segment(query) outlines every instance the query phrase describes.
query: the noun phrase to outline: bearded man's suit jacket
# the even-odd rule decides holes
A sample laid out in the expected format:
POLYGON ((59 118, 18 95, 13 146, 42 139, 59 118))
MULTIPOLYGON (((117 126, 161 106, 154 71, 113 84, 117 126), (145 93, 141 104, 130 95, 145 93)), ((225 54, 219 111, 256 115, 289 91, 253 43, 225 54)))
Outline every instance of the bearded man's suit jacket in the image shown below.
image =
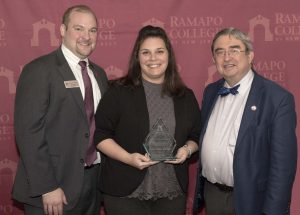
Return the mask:
MULTIPOLYGON (((289 214, 289 207, 291 199, 291 193, 296 170, 297 158, 297 143, 295 131, 296 125, 296 117, 294 100, 293 95, 273 82, 266 79, 254 72, 254 78, 242 117, 234 154, 233 163, 234 193, 234 204, 237 215, 256 215, 267 214, 278 215, 289 214)), ((211 113, 218 97, 218 90, 224 85, 224 78, 207 86, 204 92, 202 104, 201 118, 203 127, 201 133, 199 150, 201 156, 201 145, 211 113)), ((203 193, 204 179, 201 173, 201 165, 199 161, 196 191, 195 190, 194 213, 204 205, 203 193)))

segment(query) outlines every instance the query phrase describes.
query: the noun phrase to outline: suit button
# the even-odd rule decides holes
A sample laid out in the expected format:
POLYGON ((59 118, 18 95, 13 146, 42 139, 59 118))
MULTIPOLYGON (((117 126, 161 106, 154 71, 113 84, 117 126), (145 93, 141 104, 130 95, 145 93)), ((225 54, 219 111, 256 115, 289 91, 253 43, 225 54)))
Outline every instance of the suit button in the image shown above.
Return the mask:
POLYGON ((83 164, 84 164, 84 159, 80 159, 80 163, 83 164))
POLYGON ((85 137, 88 138, 89 138, 89 133, 85 133, 85 137))

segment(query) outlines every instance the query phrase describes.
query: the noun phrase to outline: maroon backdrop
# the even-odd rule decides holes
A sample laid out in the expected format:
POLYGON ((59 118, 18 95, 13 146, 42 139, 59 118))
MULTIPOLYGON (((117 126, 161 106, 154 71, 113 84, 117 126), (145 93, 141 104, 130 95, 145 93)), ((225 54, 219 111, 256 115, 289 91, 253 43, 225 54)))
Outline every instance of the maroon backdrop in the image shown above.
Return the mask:
MULTIPOLYGON (((259 73, 285 87, 295 95, 297 110, 299 114, 300 90, 299 78, 300 46, 300 0, 283 0, 254 0, 250 1, 230 0, 188 0, 184 1, 176 0, 145 1, 131 0, 38 0, 0 0, 0 143, 0 215, 22 215, 23 211, 11 200, 11 190, 19 157, 17 151, 14 138, 13 119, 14 102, 16 86, 22 67, 32 59, 56 49, 60 43, 59 27, 64 10, 71 5, 81 3, 89 5, 97 13, 100 29, 98 46, 92 57, 93 61, 102 66, 110 78, 119 77, 125 73, 128 62, 128 58, 138 31, 143 25, 150 24, 161 26, 166 29, 174 46, 181 74, 186 84, 193 89, 199 102, 201 101, 202 93, 205 86, 218 78, 215 67, 212 63, 210 49, 211 39, 217 31, 224 27, 234 26, 248 32, 254 42, 255 56, 255 64, 259 73)), ((300 177, 298 172, 293 191, 291 210, 292 215, 300 215, 300 177)), ((190 166, 190 184, 186 215, 191 214, 191 207, 193 192, 195 184, 195 162, 190 166)), ((300 131, 297 127, 297 136, 300 131)))

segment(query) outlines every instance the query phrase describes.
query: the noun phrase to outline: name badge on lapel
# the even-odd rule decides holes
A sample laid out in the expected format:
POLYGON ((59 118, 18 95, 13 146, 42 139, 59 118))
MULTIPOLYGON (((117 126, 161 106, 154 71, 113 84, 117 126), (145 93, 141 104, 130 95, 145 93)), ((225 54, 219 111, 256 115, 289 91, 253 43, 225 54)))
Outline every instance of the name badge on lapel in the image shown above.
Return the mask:
POLYGON ((79 84, 77 80, 71 80, 69 81, 64 81, 64 84, 66 88, 79 88, 79 84))

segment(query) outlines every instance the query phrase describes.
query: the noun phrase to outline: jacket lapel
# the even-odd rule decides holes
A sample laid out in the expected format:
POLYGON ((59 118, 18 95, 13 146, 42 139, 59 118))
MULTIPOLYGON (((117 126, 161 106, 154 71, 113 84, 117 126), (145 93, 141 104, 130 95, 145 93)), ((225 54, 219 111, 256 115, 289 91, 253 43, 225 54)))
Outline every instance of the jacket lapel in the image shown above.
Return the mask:
MULTIPOLYGON (((58 70, 62 77, 64 82, 65 81, 76 80, 74 75, 69 66, 60 48, 57 51, 58 70)), ((71 94, 83 115, 87 121, 86 113, 85 109, 82 95, 79 87, 75 87, 77 88, 69 88, 68 90, 71 94)))
MULTIPOLYGON (((143 86, 141 86, 131 92, 133 92, 133 100, 135 108, 135 112, 137 116, 138 124, 138 130, 136 135, 137 135, 141 138, 140 141, 145 142, 144 141, 150 130, 149 124, 149 115, 147 105, 146 98, 143 86)), ((141 143, 141 147, 143 147, 142 145, 141 143)))
MULTIPOLYGON (((173 97, 174 108, 175 122, 175 132, 174 136, 175 140, 179 140, 181 135, 180 133, 181 133, 180 131, 184 130, 183 127, 186 126, 182 123, 186 121, 183 119, 186 117, 185 112, 186 114, 185 107, 185 103, 181 101, 184 98, 180 97, 175 97, 177 96, 173 97), (179 123, 180 121, 181 123, 179 123)), ((176 146, 178 148, 180 147, 177 143, 176 146)))
POLYGON ((254 77, 248 97, 244 110, 242 118, 240 125, 238 136, 236 144, 236 150, 242 143, 243 136, 246 134, 250 124, 254 121, 256 117, 255 117, 259 110, 261 101, 261 97, 263 88, 263 80, 255 71, 254 73, 254 77))

